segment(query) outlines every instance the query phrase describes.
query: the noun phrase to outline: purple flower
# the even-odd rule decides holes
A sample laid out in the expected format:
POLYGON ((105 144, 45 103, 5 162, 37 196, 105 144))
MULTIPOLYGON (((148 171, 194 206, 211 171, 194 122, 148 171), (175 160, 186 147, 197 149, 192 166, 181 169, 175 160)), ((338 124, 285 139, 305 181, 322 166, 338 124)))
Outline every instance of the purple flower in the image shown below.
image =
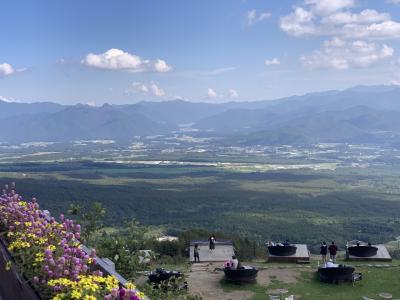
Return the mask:
POLYGON ((121 288, 119 291, 119 292, 120 299, 124 299, 122 298, 124 297, 126 292, 124 288, 121 288))

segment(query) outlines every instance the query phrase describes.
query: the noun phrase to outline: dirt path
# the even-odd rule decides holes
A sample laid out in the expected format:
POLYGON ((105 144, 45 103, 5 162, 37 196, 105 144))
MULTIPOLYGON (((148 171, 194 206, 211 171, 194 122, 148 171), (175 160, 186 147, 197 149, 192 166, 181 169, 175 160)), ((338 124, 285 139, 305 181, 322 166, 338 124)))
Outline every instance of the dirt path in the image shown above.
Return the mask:
POLYGON ((224 276, 223 272, 215 272, 211 271, 217 266, 211 264, 206 267, 199 270, 194 270, 188 274, 188 278, 189 292, 194 295, 202 296, 204 300, 213 300, 217 299, 222 300, 234 300, 241 299, 245 300, 250 299, 254 294, 250 291, 244 291, 224 292, 220 285, 220 281, 224 276))
MULTIPOLYGON (((253 296, 253 292, 245 290, 239 290, 231 292, 225 292, 221 287, 220 282, 224 277, 223 272, 212 272, 217 265, 211 264, 203 264, 198 266, 194 266, 192 271, 188 275, 189 292, 194 295, 198 295, 202 296, 204 300, 212 300, 217 299, 226 300, 249 299, 253 296)), ((295 283, 300 275, 299 271, 288 269, 270 268, 272 269, 262 270, 259 271, 257 281, 259 285, 266 287, 271 283, 271 279, 275 279, 282 282, 289 283, 295 283)))

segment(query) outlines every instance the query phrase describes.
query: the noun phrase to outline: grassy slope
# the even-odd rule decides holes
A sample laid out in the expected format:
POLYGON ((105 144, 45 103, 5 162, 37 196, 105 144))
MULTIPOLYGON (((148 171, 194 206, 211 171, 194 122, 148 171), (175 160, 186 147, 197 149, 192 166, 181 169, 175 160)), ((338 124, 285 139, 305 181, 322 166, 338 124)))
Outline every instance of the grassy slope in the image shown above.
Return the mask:
POLYGON ((358 282, 354 286, 351 284, 328 284, 319 282, 315 272, 316 266, 314 263, 311 270, 303 271, 300 277, 296 283, 288 284, 273 280, 269 286, 263 286, 256 284, 243 285, 239 286, 222 281, 221 284, 225 291, 231 291, 239 289, 246 289, 251 291, 255 294, 250 300, 265 300, 269 290, 285 288, 289 291, 286 295, 292 295, 300 296, 300 299, 313 300, 352 300, 360 299, 364 296, 374 299, 381 299, 377 294, 384 292, 392 294, 394 299, 400 298, 400 287, 399 283, 400 277, 400 272, 399 261, 394 261, 391 268, 357 267, 355 271, 363 273, 363 280, 358 282))

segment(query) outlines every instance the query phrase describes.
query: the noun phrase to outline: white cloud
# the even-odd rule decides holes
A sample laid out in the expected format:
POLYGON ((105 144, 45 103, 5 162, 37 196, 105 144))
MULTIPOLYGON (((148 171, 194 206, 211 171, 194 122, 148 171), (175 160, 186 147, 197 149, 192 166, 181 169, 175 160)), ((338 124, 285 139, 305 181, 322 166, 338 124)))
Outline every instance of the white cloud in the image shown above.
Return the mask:
POLYGON ((400 23, 392 20, 390 14, 379 12, 373 9, 367 9, 357 12, 351 11, 356 1, 350 0, 305 0, 302 6, 295 7, 291 13, 281 18, 280 23, 280 28, 288 34, 296 37, 309 36, 338 36, 349 39, 368 39, 372 40, 385 39, 395 39, 400 38, 400 23))
POLYGON ((312 35, 316 34, 317 30, 313 20, 315 18, 312 12, 306 10, 298 6, 292 13, 288 15, 281 18, 280 23, 280 28, 287 33, 296 37, 307 35, 312 35))
POLYGON ((238 92, 234 89, 230 89, 229 92, 229 98, 237 98, 239 97, 238 92))
POLYGON ((266 12, 257 13, 257 10, 253 9, 253 10, 247 12, 247 23, 248 25, 252 25, 254 24, 270 18, 272 13, 266 12))
POLYGON ((280 61, 278 58, 274 58, 270 59, 266 59, 265 61, 265 65, 269 66, 274 65, 280 65, 281 62, 280 61))
POLYGON ((324 42, 322 48, 313 52, 312 54, 301 57, 301 61, 306 67, 313 68, 329 68, 339 70, 345 70, 353 67, 358 68, 362 68, 370 66, 393 56, 395 50, 385 44, 382 45, 359 40, 350 42, 342 40, 336 37, 331 40, 324 42))
MULTIPOLYGON (((380 12, 374 9, 369 9, 357 10, 357 0, 303 0, 302 4, 293 8, 292 12, 287 15, 282 17, 280 21, 280 28, 286 33, 295 37, 316 36, 323 36, 331 38, 325 41, 321 47, 310 54, 302 56, 301 60, 304 66, 311 68, 331 68, 339 70, 368 67, 393 57, 394 49, 381 41, 396 39, 400 39, 400 22, 394 21, 389 13, 384 12, 380 12)), ((396 2, 400 2, 400 0, 393 0, 396 2)))
POLYGON ((149 91, 148 86, 144 84, 139 82, 133 82, 132 85, 136 91, 143 93, 148 93, 149 91))
POLYGON ((0 64, 0 76, 8 76, 14 74, 16 71, 13 66, 7 63, 4 63, 0 64))
POLYGON ((328 14, 348 8, 352 8, 355 4, 355 0, 305 0, 305 4, 310 6, 311 10, 318 14, 324 15, 328 14))
POLYGON ((387 0, 388 3, 395 4, 400 4, 400 0, 387 0))
POLYGON ((392 85, 396 85, 400 86, 400 79, 393 79, 391 82, 392 85))
POLYGON ((179 95, 174 96, 176 97, 172 97, 176 100, 188 101, 190 100, 186 97, 181 96, 179 95))
POLYGON ((370 9, 366 9, 359 13, 343 12, 339 12, 328 16, 321 19, 321 23, 326 24, 347 24, 351 23, 356 24, 360 24, 364 23, 368 24, 376 22, 380 22, 389 21, 391 18, 388 13, 380 13, 375 10, 370 9))
POLYGON ((209 88, 208 87, 207 93, 207 97, 210 98, 217 98, 220 96, 213 90, 215 89, 209 88))
POLYGON ((167 72, 171 70, 173 68, 167 64, 166 61, 159 59, 157 59, 154 65, 155 70, 158 72, 167 72))
POLYGON ((19 101, 17 101, 13 98, 12 97, 8 97, 2 96, 0 94, 0 101, 6 102, 8 103, 17 102, 19 101))
POLYGON ((232 98, 230 99, 235 98, 239 97, 239 96, 238 92, 234 89, 229 89, 226 94, 220 93, 219 93, 215 90, 212 88, 210 86, 207 90, 207 96, 204 98, 209 99, 215 99, 232 98))
POLYGON ((133 82, 132 85, 136 93, 137 92, 143 94, 149 95, 157 97, 162 97, 166 94, 164 90, 155 83, 153 82, 151 82, 147 84, 139 82, 133 82))
POLYGON ((337 37, 335 37, 330 40, 325 40, 323 44, 325 48, 334 47, 344 47, 346 44, 347 43, 343 40, 337 37))
POLYGON ((153 95, 157 97, 161 97, 165 95, 165 94, 164 90, 159 87, 159 86, 154 83, 151 83, 150 86, 150 90, 153 95))
POLYGON ((365 25, 353 24, 345 24, 343 32, 343 36, 347 38, 360 38, 380 40, 391 39, 400 39, 400 22, 391 21, 385 21, 385 22, 369 24, 365 25))
POLYGON ((142 72, 147 71, 166 72, 172 69, 168 64, 164 60, 158 59, 154 62, 149 60, 143 59, 136 55, 114 48, 100 54, 89 53, 81 62, 87 66, 100 69, 111 70, 125 70, 133 72, 142 72))
POLYGON ((96 107, 97 105, 95 101, 90 101, 85 104, 91 107, 96 107))

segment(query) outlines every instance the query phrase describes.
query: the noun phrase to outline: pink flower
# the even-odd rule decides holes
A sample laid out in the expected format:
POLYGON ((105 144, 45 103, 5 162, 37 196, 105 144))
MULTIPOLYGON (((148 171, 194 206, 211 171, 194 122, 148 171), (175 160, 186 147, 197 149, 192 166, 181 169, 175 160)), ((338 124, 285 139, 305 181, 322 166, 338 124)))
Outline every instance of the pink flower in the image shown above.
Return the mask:
POLYGON ((118 289, 114 288, 113 290, 112 288, 111 295, 111 296, 116 297, 118 296, 118 289))

